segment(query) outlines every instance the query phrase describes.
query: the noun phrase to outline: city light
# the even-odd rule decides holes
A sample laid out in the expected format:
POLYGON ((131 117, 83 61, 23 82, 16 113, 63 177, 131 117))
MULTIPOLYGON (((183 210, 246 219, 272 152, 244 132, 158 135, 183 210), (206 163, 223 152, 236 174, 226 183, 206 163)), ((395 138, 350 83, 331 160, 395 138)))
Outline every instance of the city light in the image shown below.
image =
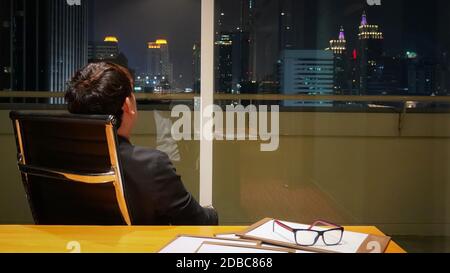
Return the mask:
POLYGON ((113 36, 108 36, 104 38, 104 42, 112 42, 117 43, 119 42, 117 37, 113 36))
POLYGON ((158 45, 167 45, 168 44, 167 40, 163 39, 159 39, 154 42, 158 45))
POLYGON ((160 45, 159 45, 154 42, 149 42, 148 44, 148 48, 151 49, 159 49, 161 48, 160 45))
POLYGON ((409 59, 416 59, 418 56, 416 52, 407 51, 406 53, 406 57, 409 59))

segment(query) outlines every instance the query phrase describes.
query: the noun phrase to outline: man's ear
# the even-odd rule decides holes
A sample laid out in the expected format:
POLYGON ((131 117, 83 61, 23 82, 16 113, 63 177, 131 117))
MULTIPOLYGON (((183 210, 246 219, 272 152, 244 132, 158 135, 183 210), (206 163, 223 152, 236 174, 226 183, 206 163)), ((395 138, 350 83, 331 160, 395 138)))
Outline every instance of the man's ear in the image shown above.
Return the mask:
POLYGON ((134 109, 132 99, 131 101, 130 97, 127 97, 125 100, 124 104, 122 108, 122 109, 124 113, 135 114, 135 110, 134 109))

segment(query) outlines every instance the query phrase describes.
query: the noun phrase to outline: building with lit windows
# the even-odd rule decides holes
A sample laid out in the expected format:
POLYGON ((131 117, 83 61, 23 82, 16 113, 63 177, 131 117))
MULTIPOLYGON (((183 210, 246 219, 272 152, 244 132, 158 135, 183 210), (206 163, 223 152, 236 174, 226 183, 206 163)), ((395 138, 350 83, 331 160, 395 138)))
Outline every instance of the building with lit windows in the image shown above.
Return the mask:
POLYGON ((339 36, 337 40, 330 40, 330 46, 329 50, 333 51, 334 57, 334 93, 338 95, 349 94, 351 83, 347 80, 349 79, 348 75, 349 67, 349 59, 347 55, 347 43, 345 35, 344 27, 340 27, 339 36))
POLYGON ((357 60, 356 75, 357 77, 355 81, 361 95, 365 95, 371 93, 376 93, 380 90, 373 90, 377 87, 373 83, 378 81, 376 79, 377 75, 382 75, 384 68, 382 64, 383 50, 383 34, 380 30, 378 25, 374 25, 368 24, 367 16, 365 11, 362 16, 361 23, 359 27, 358 38, 358 48, 355 56, 357 60))
POLYGON ((164 39, 159 39, 154 42, 149 42, 147 45, 146 70, 146 75, 151 79, 156 79, 162 82, 165 87, 162 89, 167 89, 167 85, 171 85, 173 82, 173 66, 170 61, 169 48, 168 41, 164 39))
POLYGON ((249 33, 241 30, 237 31, 231 32, 222 32, 217 39, 215 43, 217 56, 218 61, 216 65, 216 84, 219 88, 220 92, 227 93, 254 93, 256 92, 255 88, 250 87, 249 83, 252 83, 251 76, 252 74, 250 62, 250 49, 251 45, 250 40, 249 33))
MULTIPOLYGON (((7 44, 9 39, 9 44, 6 48, 10 57, 7 65, 3 65, 3 71, 7 71, 7 82, 6 89, 21 91, 45 91, 60 92, 65 90, 67 80, 80 68, 87 64, 88 50, 88 30, 87 26, 88 4, 84 1, 77 5, 67 5, 66 1, 45 0, 39 1, 17 0, 9 0, 2 4, 1 12, 2 22, 1 26, 2 30, 2 43, 7 44), (10 32, 8 36, 3 35, 6 31, 10 32)), ((49 103, 63 103, 63 98, 52 98, 49 103)), ((20 103, 20 98, 14 100, 20 103)), ((39 103, 39 98, 34 101, 39 103)))
POLYGON ((88 50, 88 56, 89 62, 98 61, 112 61, 116 60, 119 56, 120 52, 119 51, 119 42, 118 37, 112 36, 105 37, 103 42, 97 43, 89 43, 88 50))
POLYGON ((215 44, 216 48, 216 52, 218 56, 218 60, 216 66, 216 87, 219 92, 224 93, 232 93, 233 67, 233 48, 232 33, 222 33, 219 37, 215 44))
MULTIPOLYGON (((284 50, 281 55, 281 64, 280 75, 281 93, 288 95, 332 95, 334 91, 334 56, 332 51, 326 50, 284 50)), ((330 102, 315 102, 293 101, 283 101, 284 106, 329 106, 330 102)))
POLYGON ((339 33, 339 38, 336 40, 331 40, 330 43, 330 50, 332 50, 335 55, 341 55, 345 53, 347 48, 345 34, 344 29, 342 26, 339 33))

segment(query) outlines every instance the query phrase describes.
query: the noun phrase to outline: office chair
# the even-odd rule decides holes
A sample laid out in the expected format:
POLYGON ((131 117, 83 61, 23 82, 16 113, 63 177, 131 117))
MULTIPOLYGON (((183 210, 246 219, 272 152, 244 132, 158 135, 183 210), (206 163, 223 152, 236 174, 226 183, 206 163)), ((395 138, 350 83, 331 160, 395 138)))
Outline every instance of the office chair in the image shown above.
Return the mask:
POLYGON ((114 126, 115 120, 113 116, 93 116, 62 114, 57 115, 17 112, 12 111, 10 115, 14 127, 18 156, 18 165, 28 200, 34 220, 37 225, 131 225, 132 221, 127 204, 126 192, 121 174, 120 161, 116 148, 118 143, 116 132, 114 126))

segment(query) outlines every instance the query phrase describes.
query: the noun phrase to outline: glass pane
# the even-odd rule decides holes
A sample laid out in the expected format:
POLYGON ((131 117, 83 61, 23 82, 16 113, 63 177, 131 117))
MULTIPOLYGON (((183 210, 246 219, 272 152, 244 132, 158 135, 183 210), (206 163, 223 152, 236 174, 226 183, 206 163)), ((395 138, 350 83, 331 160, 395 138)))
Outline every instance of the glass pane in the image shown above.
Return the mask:
POLYGON ((214 202, 220 213, 222 224, 249 224, 266 217, 310 224, 319 218, 344 225, 375 225, 409 251, 450 251, 446 242, 450 225, 448 197, 450 142, 449 128, 450 122, 449 62, 450 44, 446 20, 450 15, 450 3, 444 0, 419 1, 403 0, 380 1, 381 5, 371 5, 359 0, 216 0, 215 53, 215 102, 222 110, 224 132, 229 138, 216 138, 214 145, 214 202), (239 128, 243 138, 238 137, 239 128))
POLYGON ((135 80, 134 90, 138 102, 139 118, 131 138, 133 144, 161 150, 169 155, 188 190, 198 199, 199 191, 199 141, 191 137, 178 141, 173 138, 171 129, 176 119, 171 117, 171 109, 177 105, 182 105, 191 111, 195 110, 194 97, 199 94, 200 62, 200 30, 201 0, 132 0, 1 0, 0 15, 0 150, 5 152, 1 166, 2 172, 8 174, 0 188, 0 200, 5 200, 0 205, 0 223, 31 223, 31 218, 16 164, 16 155, 13 132, 8 116, 11 109, 53 112, 66 110, 64 95, 67 83, 77 70, 90 63, 99 62, 112 62, 127 67, 135 80), (16 203, 20 203, 21 214, 15 214, 16 203))

